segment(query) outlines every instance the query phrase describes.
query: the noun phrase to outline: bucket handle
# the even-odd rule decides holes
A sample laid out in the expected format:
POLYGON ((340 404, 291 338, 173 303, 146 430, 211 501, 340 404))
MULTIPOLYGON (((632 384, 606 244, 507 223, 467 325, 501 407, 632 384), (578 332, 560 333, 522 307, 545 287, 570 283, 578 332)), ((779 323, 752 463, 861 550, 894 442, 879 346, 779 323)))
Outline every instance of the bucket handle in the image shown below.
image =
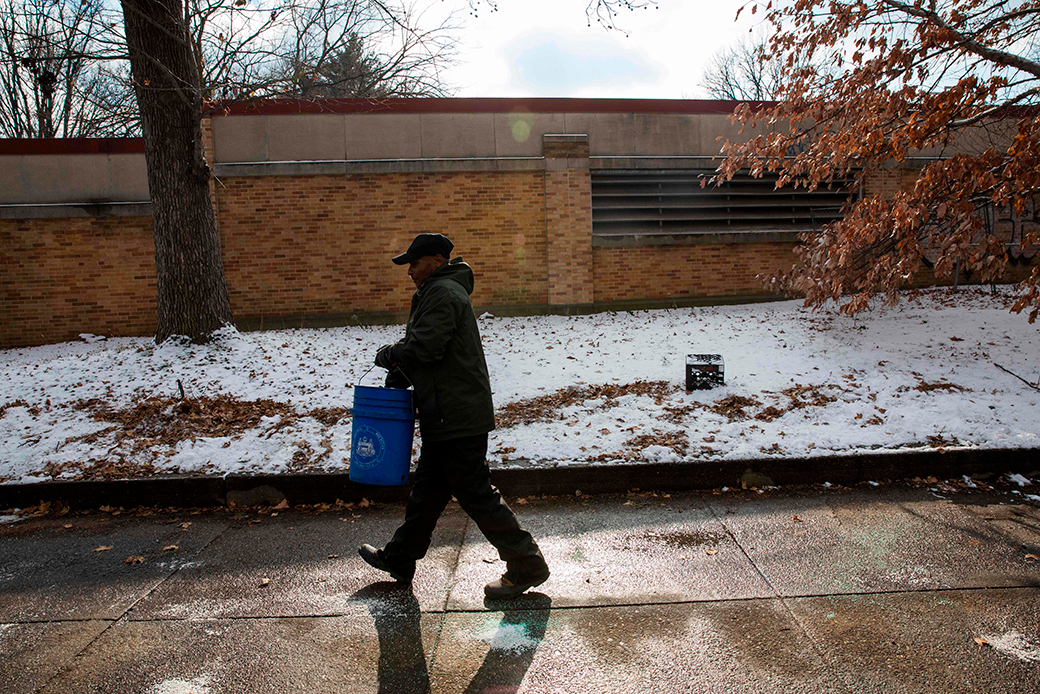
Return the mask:
MULTIPOLYGON (((414 387, 414 385, 403 370, 399 366, 395 365, 392 369, 399 372, 405 379, 409 384, 409 385, 414 387)), ((361 385, 361 382, 368 374, 372 372, 375 367, 374 363, 358 380, 357 385, 361 385)))

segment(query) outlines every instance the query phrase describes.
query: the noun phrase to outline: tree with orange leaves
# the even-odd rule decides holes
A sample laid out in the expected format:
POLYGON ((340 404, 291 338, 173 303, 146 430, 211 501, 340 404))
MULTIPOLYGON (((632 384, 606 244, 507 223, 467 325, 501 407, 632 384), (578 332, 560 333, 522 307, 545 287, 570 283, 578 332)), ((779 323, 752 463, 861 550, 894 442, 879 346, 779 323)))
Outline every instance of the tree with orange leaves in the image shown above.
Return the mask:
POLYGON ((930 264, 939 280, 964 271, 984 282, 1001 279, 1009 263, 1033 257, 1033 268, 1011 310, 1027 310, 1031 324, 1040 313, 1040 271, 1035 256, 1040 237, 1040 0, 791 0, 779 3, 748 2, 741 10, 762 11, 774 30, 769 42, 770 59, 783 61, 789 71, 777 103, 742 104, 733 115, 747 140, 725 143, 717 180, 724 183, 741 170, 778 173, 778 185, 815 189, 847 175, 859 180, 859 193, 847 203, 843 219, 802 238, 797 266, 770 279, 778 290, 803 293, 809 305, 837 299, 848 314, 867 308, 873 296, 884 293, 891 302, 930 264), (869 184, 897 171, 914 171, 895 194, 873 193, 869 184))

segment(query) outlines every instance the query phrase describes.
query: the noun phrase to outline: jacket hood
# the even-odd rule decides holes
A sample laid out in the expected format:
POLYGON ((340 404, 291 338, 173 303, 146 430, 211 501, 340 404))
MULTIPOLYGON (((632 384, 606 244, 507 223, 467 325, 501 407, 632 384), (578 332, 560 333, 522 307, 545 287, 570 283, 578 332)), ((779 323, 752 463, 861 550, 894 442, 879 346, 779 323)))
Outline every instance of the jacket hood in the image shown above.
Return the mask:
POLYGON ((471 267, 463 261, 461 257, 457 257, 452 259, 446 264, 442 266, 432 273, 424 285, 437 281, 453 281, 458 283, 466 290, 467 294, 472 294, 474 287, 474 275, 471 267))

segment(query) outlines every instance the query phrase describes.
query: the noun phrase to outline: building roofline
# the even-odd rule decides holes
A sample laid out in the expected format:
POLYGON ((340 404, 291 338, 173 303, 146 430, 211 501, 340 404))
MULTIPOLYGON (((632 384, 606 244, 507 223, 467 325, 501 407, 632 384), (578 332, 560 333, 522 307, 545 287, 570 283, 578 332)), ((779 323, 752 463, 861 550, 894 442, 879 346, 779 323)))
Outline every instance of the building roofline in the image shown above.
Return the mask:
POLYGON ((0 155, 42 155, 53 154, 57 155, 80 154, 140 154, 144 152, 144 142, 142 138, 16 138, 14 139, 0 139, 0 155))
MULTIPOLYGON (((312 100, 272 99, 212 105, 209 110, 214 116, 229 115, 273 115, 339 113, 398 113, 402 114, 443 113, 510 113, 517 112, 540 113, 663 113, 686 114, 731 114, 740 102, 707 100, 553 98, 388 98, 384 99, 316 99, 312 100)), ((756 104, 766 104, 770 102, 752 102, 756 104)))
MULTIPOLYGON (((732 113, 740 102, 715 100, 550 98, 388 98, 384 99, 270 99, 233 103, 208 105, 207 112, 214 117, 229 116, 264 116, 314 114, 397 114, 534 113, 576 113, 607 114, 626 113, 702 115, 707 114, 727 115, 732 113)), ((0 140, 0 155, 139 154, 144 152, 143 138, 14 138, 0 140)), ((750 102, 754 105, 767 106, 772 102, 750 102)))

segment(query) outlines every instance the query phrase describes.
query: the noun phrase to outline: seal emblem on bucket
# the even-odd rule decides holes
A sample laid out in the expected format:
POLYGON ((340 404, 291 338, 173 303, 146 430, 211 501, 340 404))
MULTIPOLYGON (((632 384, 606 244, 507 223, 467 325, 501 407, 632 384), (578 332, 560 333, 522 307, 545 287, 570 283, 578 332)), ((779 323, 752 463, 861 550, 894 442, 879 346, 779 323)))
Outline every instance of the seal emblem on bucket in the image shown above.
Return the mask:
POLYGON ((386 451, 386 445, 383 435, 373 427, 363 425, 357 427, 354 438, 354 449, 352 459, 352 464, 364 469, 375 467, 381 463, 386 451))
POLYGON ((400 485, 407 483, 412 453, 415 413, 412 401, 412 391, 405 389, 386 388, 355 385, 354 390, 354 405, 351 409, 352 419, 352 433, 350 471, 350 480, 361 484, 400 485))

